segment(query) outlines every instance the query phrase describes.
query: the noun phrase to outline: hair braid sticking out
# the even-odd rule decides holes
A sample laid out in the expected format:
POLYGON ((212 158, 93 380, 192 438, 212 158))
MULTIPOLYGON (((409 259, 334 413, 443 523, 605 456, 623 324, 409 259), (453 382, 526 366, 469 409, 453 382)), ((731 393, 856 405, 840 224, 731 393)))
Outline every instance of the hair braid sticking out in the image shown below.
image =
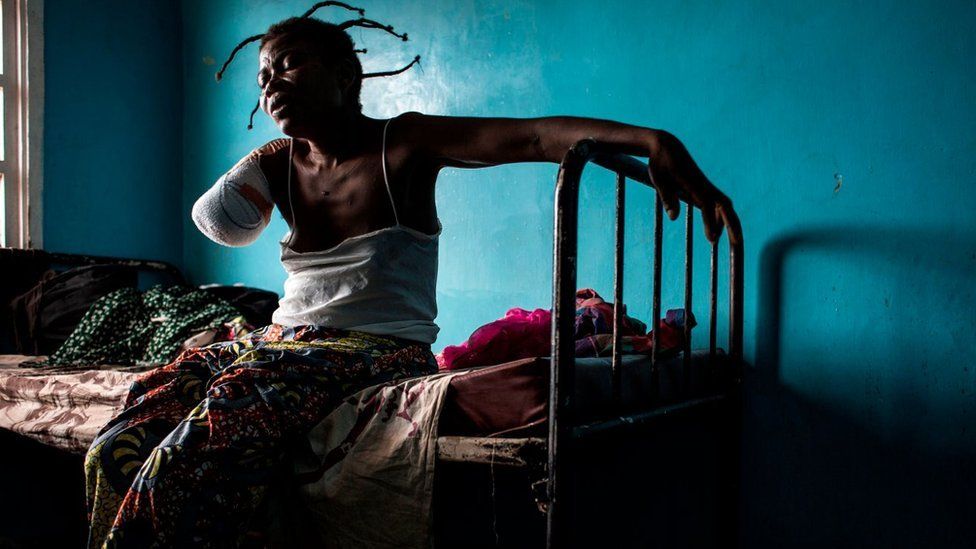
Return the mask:
MULTIPOLYGON (((361 110, 360 96, 362 80, 366 78, 392 76, 404 72, 420 61, 419 54, 408 64, 400 69, 382 72, 364 73, 357 54, 368 52, 365 48, 357 50, 352 39, 346 31, 352 27, 382 30, 404 41, 408 41, 408 35, 395 32, 393 27, 364 17, 366 10, 336 1, 323 1, 315 4, 299 17, 293 17, 274 24, 265 33, 248 37, 236 46, 216 74, 216 81, 221 81, 223 74, 238 52, 250 43, 260 41, 261 48, 272 39, 285 35, 295 36, 305 40, 317 48, 317 53, 328 63, 334 63, 339 60, 349 60, 357 73, 351 89, 352 97, 361 110), (323 21, 310 17, 319 9, 328 6, 335 6, 359 13, 360 18, 336 24, 323 21)), ((253 119, 260 107, 260 100, 250 114, 248 129, 253 129, 253 119)))

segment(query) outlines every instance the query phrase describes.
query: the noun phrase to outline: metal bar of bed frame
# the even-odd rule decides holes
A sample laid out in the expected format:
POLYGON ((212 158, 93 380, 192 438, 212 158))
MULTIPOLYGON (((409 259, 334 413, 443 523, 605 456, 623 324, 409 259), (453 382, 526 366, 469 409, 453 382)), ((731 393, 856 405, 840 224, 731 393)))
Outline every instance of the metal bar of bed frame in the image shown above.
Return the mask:
MULTIPOLYGON (((707 397, 652 411, 625 420, 621 418, 584 426, 576 425, 573 414, 575 353, 573 336, 578 249, 578 200, 581 175, 589 161, 617 173, 615 219, 614 327, 611 374, 613 395, 619 406, 621 370, 619 350, 623 312, 623 260, 625 181, 631 179, 653 188, 647 165, 633 157, 616 151, 612 146, 585 138, 571 147, 560 164, 555 191, 553 270, 553 299, 547 457, 547 508, 546 530, 548 547, 565 547, 571 544, 572 528, 571 513, 574 495, 570 467, 576 440, 587 435, 631 425, 637 420, 644 422, 691 406, 711 403, 720 400, 721 396, 707 397)), ((726 232, 729 236, 729 316, 728 349, 737 380, 741 378, 743 303, 743 245, 740 227, 730 227, 726 232)), ((658 392, 658 324, 660 316, 661 268, 663 216, 661 198, 655 193, 653 305, 652 391, 658 392)), ((713 363, 716 353, 716 337, 718 242, 710 244, 711 258, 709 320, 709 361, 713 363)), ((687 210, 685 224, 685 313, 690 314, 692 304, 693 204, 683 197, 687 210)), ((690 318, 686 318, 684 383, 687 388, 690 356, 690 318)))

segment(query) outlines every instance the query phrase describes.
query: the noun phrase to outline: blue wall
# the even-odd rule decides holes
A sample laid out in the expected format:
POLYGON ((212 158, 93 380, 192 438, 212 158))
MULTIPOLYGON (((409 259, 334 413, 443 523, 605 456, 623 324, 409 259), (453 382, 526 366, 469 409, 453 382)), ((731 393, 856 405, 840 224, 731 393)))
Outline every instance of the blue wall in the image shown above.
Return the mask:
POLYGON ((45 93, 43 219, 44 248, 51 251, 159 259, 182 263, 181 159, 181 120, 180 13, 176 2, 125 2, 105 0, 46 0, 45 5, 45 93))
MULTIPOLYGON (((597 10, 587 2, 445 1, 433 2, 365 2, 369 15, 410 33, 413 40, 405 45, 379 33, 356 30, 352 36, 371 50, 364 60, 366 70, 390 69, 421 53, 424 69, 364 84, 365 113, 382 118, 407 110, 449 115, 528 116, 562 114, 601 117, 668 129, 683 139, 708 175, 734 199, 746 230, 746 351, 750 362, 743 452, 742 535, 745 546, 954 544, 960 542, 965 521, 976 515, 976 435, 976 364, 969 353, 976 342, 973 283, 976 278, 976 105, 975 37, 976 3, 947 1, 935 9, 919 2, 602 2, 597 10)), ((254 48, 247 49, 218 86, 212 77, 217 63, 241 39, 308 7, 306 1, 183 1, 184 118, 183 127, 183 255, 195 281, 242 282, 279 290, 285 275, 277 261, 277 241, 286 229, 280 218, 249 249, 220 248, 200 236, 187 213, 194 199, 241 156, 277 134, 263 117, 250 134, 243 127, 256 97, 254 48)), ((513 306, 533 307, 549 305, 553 165, 521 165, 475 171, 447 170, 439 180, 438 199, 444 227, 439 285, 441 338, 436 348, 463 340, 471 330, 513 306)), ((583 191, 581 284, 611 292, 611 177, 591 175, 583 191)), ((631 189, 629 219, 627 300, 639 317, 648 318, 650 192, 631 189)), ((665 306, 678 306, 681 287, 675 282, 666 289, 665 306)), ((680 250, 680 230, 668 235, 665 246, 680 250)), ((666 280, 678 281, 678 263, 671 261, 666 280)), ((706 248, 698 247, 698 265, 706 265, 706 248)), ((705 268, 699 268, 699 286, 705 288, 705 268)), ((324 17, 348 17, 338 9, 324 17)))

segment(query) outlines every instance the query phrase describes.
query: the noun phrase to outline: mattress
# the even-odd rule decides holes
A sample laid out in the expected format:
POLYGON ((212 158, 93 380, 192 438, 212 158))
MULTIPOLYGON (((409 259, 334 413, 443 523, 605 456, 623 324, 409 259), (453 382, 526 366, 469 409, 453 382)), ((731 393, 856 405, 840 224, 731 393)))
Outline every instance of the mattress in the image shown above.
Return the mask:
POLYGON ((84 453, 102 426, 121 409, 124 397, 132 381, 143 368, 127 366, 105 365, 83 369, 21 367, 25 361, 41 357, 18 355, 0 355, 0 427, 69 452, 84 453))
MULTIPOLYGON (((83 453, 104 424, 120 411, 130 384, 144 367, 105 365, 80 370, 76 368, 22 368, 23 361, 38 358, 19 355, 0 355, 0 427, 70 452, 83 453)), ((549 358, 542 357, 471 369, 451 379, 439 422, 438 435, 476 436, 517 435, 541 431, 546 420, 549 384, 549 358)), ((720 353, 710 366, 707 352, 694 352, 686 385, 681 354, 662 358, 658 389, 653 391, 649 356, 643 355, 624 355, 622 363, 622 400, 619 410, 614 407, 611 395, 610 358, 581 358, 576 361, 576 414, 580 423, 636 412, 719 391, 734 377, 734 370, 726 355, 720 353)))
MULTIPOLYGON (((708 351, 693 351, 686 381, 683 354, 677 353, 659 358, 660 370, 657 391, 653 386, 650 357, 646 355, 623 355, 621 371, 621 403, 616 407, 611 392, 611 358, 577 358, 575 373, 575 414, 577 423, 585 423, 638 412, 720 392, 736 378, 733 366, 726 353, 717 353, 714 361, 709 361, 708 351)), ((440 420, 439 434, 463 436, 520 436, 541 429, 548 415, 549 357, 540 357, 515 361, 499 365, 473 369, 452 379, 440 420)))

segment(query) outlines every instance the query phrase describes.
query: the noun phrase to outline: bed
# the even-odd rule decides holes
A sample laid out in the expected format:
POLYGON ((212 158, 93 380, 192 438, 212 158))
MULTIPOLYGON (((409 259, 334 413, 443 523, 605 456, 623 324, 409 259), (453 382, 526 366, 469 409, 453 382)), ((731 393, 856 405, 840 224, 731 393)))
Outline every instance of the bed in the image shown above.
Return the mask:
MULTIPOLYGON (((655 339, 651 354, 626 356, 620 352, 622 309, 614 310, 614 343, 611 357, 575 359, 573 332, 576 287, 578 194, 582 172, 590 162, 610 171, 616 178, 614 303, 623 303, 624 187, 628 180, 650 186, 645 164, 602 143, 584 139, 569 150, 558 170, 555 195, 551 356, 530 358, 459 372, 451 378, 440 413, 436 443, 435 532, 440 546, 567 546, 636 540, 641 534, 632 528, 585 528, 586 519, 605 520, 604 510, 580 511, 605 488, 599 475, 581 475, 581 471, 617 468, 649 444, 674 448, 673 440, 701 430, 700 437, 682 452, 657 453, 632 468, 674 459, 699 471, 667 492, 655 485, 666 506, 698 483, 697 494, 719 493, 709 504, 707 536, 672 526, 686 520, 692 528, 702 523, 659 510, 651 515, 666 520, 661 533, 635 545, 725 545, 734 535, 739 393, 742 370, 742 240, 740 227, 730 227, 728 348, 719 348, 717 335, 719 246, 711 243, 707 349, 692 350, 688 324, 683 348, 663 353, 655 339)), ((65 459, 78 467, 63 473, 80 476, 82 455, 102 424, 119 410, 125 389, 141 368, 108 365, 72 371, 20 367, 25 355, 4 355, 0 357, 0 427, 18 455, 7 454, 4 475, 9 487, 18 485, 8 472, 30 466, 30 453, 47 453, 43 459, 65 459)), ((17 280, 5 281, 2 295, 7 298, 49 266, 100 263, 124 264, 184 284, 177 268, 164 263, 1 249, 0 258, 6 272, 19 272, 17 280)), ((662 238, 664 223, 660 198, 654 206, 653 318, 661 318, 662 238)), ((685 311, 692 311, 694 209, 688 206, 685 217, 685 311)), ((18 508, 0 509, 5 525, 0 539, 28 539, 31 519, 15 520, 18 508)), ((76 506, 67 527, 84 530, 76 506)), ((84 539, 75 532, 61 541, 84 539)))

